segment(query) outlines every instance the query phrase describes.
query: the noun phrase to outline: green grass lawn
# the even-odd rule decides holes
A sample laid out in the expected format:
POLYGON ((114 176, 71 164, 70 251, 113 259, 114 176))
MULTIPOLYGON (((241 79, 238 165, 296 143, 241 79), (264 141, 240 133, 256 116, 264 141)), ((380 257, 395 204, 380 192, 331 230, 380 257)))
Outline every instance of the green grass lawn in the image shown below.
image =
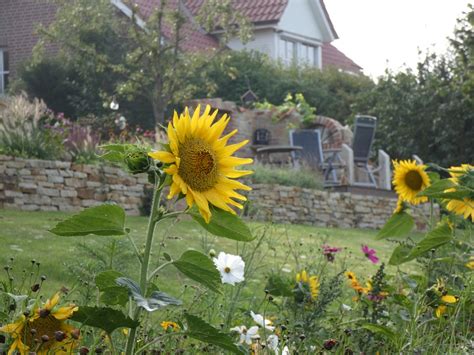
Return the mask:
MULTIPOLYGON (((70 289, 78 284, 76 280, 91 281, 97 271, 113 268, 135 279, 139 276, 132 247, 127 238, 90 236, 82 237, 58 237, 47 231, 71 214, 56 212, 24 212, 9 210, 0 210, 0 239, 1 245, 0 262, 2 266, 11 263, 9 258, 14 258, 12 275, 18 280, 22 278, 23 272, 30 274, 33 259, 40 263, 39 273, 48 277, 42 290, 52 292, 64 286, 70 289)), ((264 292, 262 282, 271 270, 282 269, 292 277, 300 267, 311 265, 317 269, 316 260, 321 260, 319 247, 324 243, 345 248, 336 258, 335 267, 350 269, 365 276, 373 274, 377 267, 369 262, 360 251, 361 243, 376 249, 381 261, 387 262, 393 247, 391 242, 374 240, 375 231, 351 229, 323 228, 298 225, 277 225, 249 222, 251 229, 259 236, 266 230, 253 265, 254 272, 247 279, 247 293, 264 292), (251 285, 259 285, 258 290, 251 285)), ((257 241, 245 244, 207 234, 192 220, 184 219, 173 223, 165 221, 157 227, 154 249, 154 264, 158 261, 157 257, 165 252, 176 258, 189 247, 207 253, 211 248, 218 252, 224 251, 229 253, 247 255, 255 249, 257 241)), ((157 282, 161 288, 173 293, 186 282, 173 268, 166 268, 157 282), (159 281, 166 278, 166 282, 159 281)), ((128 217, 126 223, 138 247, 143 246, 147 221, 146 217, 128 217)), ((6 272, 2 268, 0 280, 7 279, 6 272)))

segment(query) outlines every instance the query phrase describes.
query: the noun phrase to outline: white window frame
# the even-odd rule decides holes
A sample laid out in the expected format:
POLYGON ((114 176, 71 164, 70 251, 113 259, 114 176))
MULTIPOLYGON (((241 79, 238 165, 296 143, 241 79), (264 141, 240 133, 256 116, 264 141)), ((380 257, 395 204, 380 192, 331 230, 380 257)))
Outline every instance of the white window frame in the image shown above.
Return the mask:
POLYGON ((6 90, 5 83, 5 76, 9 74, 10 72, 4 69, 4 54, 6 51, 6 49, 4 48, 0 48, 0 96, 3 96, 5 93, 5 88, 6 90))
POLYGON ((283 63, 287 65, 296 64, 307 64, 316 68, 322 69, 321 56, 321 45, 313 41, 309 41, 305 38, 298 38, 295 36, 288 35, 288 37, 286 32, 285 34, 279 36, 279 58, 283 63), (293 43, 293 54, 292 58, 288 58, 288 47, 289 43, 293 43), (308 58, 308 50, 312 51, 308 58))

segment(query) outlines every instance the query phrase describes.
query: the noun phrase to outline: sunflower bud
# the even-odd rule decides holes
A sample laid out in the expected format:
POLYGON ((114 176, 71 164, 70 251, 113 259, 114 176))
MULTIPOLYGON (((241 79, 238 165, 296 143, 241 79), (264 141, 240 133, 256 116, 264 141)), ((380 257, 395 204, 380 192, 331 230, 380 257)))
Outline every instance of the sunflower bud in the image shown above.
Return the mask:
POLYGON ((50 310, 46 309, 40 309, 39 314, 40 318, 45 318, 50 314, 50 310))
POLYGON ((78 338, 79 340, 80 334, 80 329, 76 329, 78 328, 75 329, 71 331, 71 336, 72 338, 77 340, 78 338))
POLYGON ((31 286, 32 293, 33 292, 37 292, 40 288, 40 284, 37 283, 31 286))
POLYGON ((66 337, 66 334, 62 331, 57 331, 53 334, 55 335, 55 339, 59 342, 63 341, 66 337))
POLYGON ((210 249, 209 252, 209 256, 212 258, 216 256, 217 254, 215 250, 214 249, 210 249))
POLYGON ((324 349, 329 350, 331 350, 335 346, 337 345, 337 341, 334 339, 329 339, 325 341, 323 345, 324 349))
POLYGON ((49 336, 45 334, 46 335, 42 335, 41 338, 42 342, 46 343, 47 342, 50 340, 49 336))
POLYGON ((89 353, 89 349, 86 347, 81 347, 79 351, 79 354, 84 355, 88 354, 89 353))
POLYGON ((125 162, 130 172, 133 174, 145 173, 148 172, 154 161, 149 157, 147 152, 143 149, 137 147, 134 150, 126 154, 125 158, 125 162))

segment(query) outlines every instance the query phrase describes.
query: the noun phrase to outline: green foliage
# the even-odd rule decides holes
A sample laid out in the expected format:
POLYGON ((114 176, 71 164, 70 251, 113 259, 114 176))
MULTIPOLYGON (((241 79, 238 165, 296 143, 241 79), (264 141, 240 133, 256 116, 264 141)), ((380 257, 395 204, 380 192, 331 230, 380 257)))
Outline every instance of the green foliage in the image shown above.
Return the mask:
MULTIPOLYGON (((208 87, 201 85, 201 90, 195 93, 196 97, 208 97, 209 95, 240 103, 240 98, 250 87, 262 103, 264 101, 277 106, 283 103, 288 93, 293 94, 299 93, 303 95, 309 107, 317 107, 318 114, 325 115, 344 123, 354 114, 352 106, 357 100, 358 96, 372 89, 374 84, 368 77, 348 74, 333 68, 329 68, 322 70, 312 67, 287 67, 273 61, 264 54, 257 52, 240 51, 228 53, 224 56, 217 57, 208 63, 206 70, 207 76, 212 84, 208 87)), ((201 73, 196 73, 194 81, 197 85, 201 79, 201 73)))
POLYGON ((248 242, 256 238, 252 234, 248 226, 237 216, 229 212, 211 206, 210 208, 212 215, 210 222, 208 224, 197 210, 197 208, 193 208, 189 213, 195 221, 197 221, 205 230, 214 235, 234 240, 248 242))
POLYGON ((83 306, 73 315, 72 319, 80 323, 105 330, 110 335, 116 328, 136 328, 140 323, 126 316, 120 311, 112 308, 104 307, 95 307, 83 306))
POLYGON ((56 159, 60 157, 63 151, 62 136, 53 131, 49 130, 42 126, 41 121, 46 114, 47 108, 43 101, 36 99, 32 102, 29 101, 25 94, 22 94, 5 99, 5 107, 0 109, 0 153, 2 154, 25 158, 56 159))
POLYGON ((293 169, 272 167, 264 165, 256 164, 250 168, 255 172, 248 177, 252 183, 259 184, 276 184, 286 186, 295 186, 320 190, 323 190, 322 176, 316 171, 303 167, 299 169, 293 169))
POLYGON ((125 306, 128 301, 128 293, 125 288, 120 286, 116 284, 116 279, 120 277, 124 277, 123 274, 114 270, 108 270, 98 274, 95 278, 95 283, 100 292, 100 301, 107 305, 118 305, 125 306))
POLYGON ((198 282, 215 292, 221 292, 220 288, 222 284, 220 275, 214 264, 210 258, 204 254, 194 250, 185 251, 178 260, 172 262, 172 265, 176 267, 178 270, 191 279, 198 282))
POLYGON ((378 233, 376 239, 383 239, 389 237, 401 237, 405 236, 412 231, 414 225, 414 221, 412 216, 408 213, 404 212, 394 213, 391 217, 385 224, 382 229, 378 233))
POLYGON ((207 343, 216 345, 223 349, 231 352, 235 354, 245 354, 245 352, 233 343, 232 339, 226 334, 221 332, 217 329, 213 327, 200 318, 196 316, 186 313, 185 316, 188 327, 187 333, 190 337, 207 343))
POLYGON ((57 224, 50 232, 60 236, 85 236, 91 234, 103 236, 123 235, 127 233, 124 227, 125 219, 125 212, 120 206, 108 204, 98 206, 89 208, 57 224))

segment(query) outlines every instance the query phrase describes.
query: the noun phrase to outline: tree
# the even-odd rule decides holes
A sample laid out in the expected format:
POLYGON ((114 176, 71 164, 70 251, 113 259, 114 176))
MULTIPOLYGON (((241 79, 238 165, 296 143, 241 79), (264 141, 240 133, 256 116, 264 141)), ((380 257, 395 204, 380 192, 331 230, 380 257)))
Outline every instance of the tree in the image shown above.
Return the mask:
MULTIPOLYGON (((76 0, 72 1, 58 0, 59 9, 55 20, 49 27, 40 29, 43 39, 59 43, 61 47, 61 55, 86 84, 87 87, 96 88, 104 102, 110 102, 114 96, 129 101, 142 98, 151 105, 156 126, 163 124, 168 105, 191 97, 195 88, 189 81, 190 75, 204 67, 209 57, 219 55, 221 48, 209 53, 190 53, 183 50, 182 44, 189 21, 181 0, 168 1, 160 0, 156 9, 144 23, 139 16, 139 8, 126 1, 132 11, 127 15, 122 13, 108 0, 76 0)), ((229 38, 235 34, 240 34, 243 40, 248 37, 248 26, 238 16, 232 15, 235 20, 225 24, 221 23, 224 34, 222 38, 229 38)), ((230 17, 232 1, 226 1, 216 9, 222 13, 214 12, 215 17, 230 17)))

